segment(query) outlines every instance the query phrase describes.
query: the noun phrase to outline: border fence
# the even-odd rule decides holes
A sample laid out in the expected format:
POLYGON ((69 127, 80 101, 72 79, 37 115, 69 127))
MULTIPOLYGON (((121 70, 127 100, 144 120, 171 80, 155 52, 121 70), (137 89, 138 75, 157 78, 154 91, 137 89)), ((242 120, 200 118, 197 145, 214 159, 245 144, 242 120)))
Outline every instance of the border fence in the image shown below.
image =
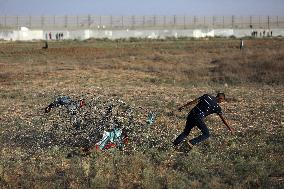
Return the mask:
POLYGON ((31 29, 75 29, 113 29, 111 30, 120 29, 174 29, 172 28, 180 29, 213 28, 211 29, 226 28, 237 28, 241 29, 256 28, 263 28, 267 29, 274 28, 284 28, 284 16, 181 16, 177 15, 169 16, 118 16, 95 16, 91 15, 81 16, 68 16, 70 15, 62 16, 9 16, 5 15, 0 17, 0 29, 18 29, 21 27, 27 27, 31 29))

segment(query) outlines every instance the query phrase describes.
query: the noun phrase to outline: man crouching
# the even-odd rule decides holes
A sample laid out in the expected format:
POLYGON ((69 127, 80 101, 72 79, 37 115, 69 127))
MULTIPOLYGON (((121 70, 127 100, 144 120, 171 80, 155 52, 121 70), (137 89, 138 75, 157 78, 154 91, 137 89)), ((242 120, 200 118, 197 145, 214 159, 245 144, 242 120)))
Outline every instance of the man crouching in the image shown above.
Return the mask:
POLYGON ((191 148, 195 145, 205 140, 210 136, 209 131, 205 123, 204 122, 204 118, 209 115, 214 113, 218 114, 221 119, 226 126, 232 134, 234 134, 234 130, 230 127, 224 117, 223 118, 221 107, 218 105, 224 101, 225 101, 225 94, 223 93, 218 93, 216 97, 206 94, 194 100, 187 103, 179 108, 177 109, 180 111, 186 107, 193 104, 197 104, 189 113, 187 118, 186 125, 183 132, 175 139, 173 143, 176 148, 187 136, 188 136, 191 131, 193 127, 197 126, 201 131, 202 133, 201 135, 190 140, 187 143, 190 147, 191 148))

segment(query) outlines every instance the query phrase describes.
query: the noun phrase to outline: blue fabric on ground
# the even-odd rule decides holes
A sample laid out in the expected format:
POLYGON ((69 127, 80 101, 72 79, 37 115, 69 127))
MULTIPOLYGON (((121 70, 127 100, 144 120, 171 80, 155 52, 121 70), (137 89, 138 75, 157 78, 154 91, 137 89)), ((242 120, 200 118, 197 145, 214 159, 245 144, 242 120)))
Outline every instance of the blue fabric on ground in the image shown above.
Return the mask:
POLYGON ((148 116, 146 122, 149 126, 153 124, 155 120, 155 114, 151 112, 148 114, 148 116))
POLYGON ((71 103, 72 100, 71 99, 69 96, 60 96, 56 98, 55 103, 56 104, 63 106, 63 105, 67 105, 67 104, 71 103))
POLYGON ((121 141, 121 139, 122 129, 116 128, 114 129, 112 129, 114 130, 110 132, 104 131, 102 139, 96 144, 96 146, 97 144, 102 151, 109 142, 114 143, 118 143, 118 145, 121 141))

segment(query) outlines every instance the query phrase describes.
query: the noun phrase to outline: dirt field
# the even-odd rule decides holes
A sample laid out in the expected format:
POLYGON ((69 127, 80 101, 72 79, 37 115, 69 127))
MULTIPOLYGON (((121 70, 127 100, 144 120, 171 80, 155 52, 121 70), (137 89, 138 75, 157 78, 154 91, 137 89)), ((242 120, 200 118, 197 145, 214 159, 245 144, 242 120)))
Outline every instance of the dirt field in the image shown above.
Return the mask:
MULTIPOLYGON (((284 40, 280 38, 266 39, 245 39, 245 50, 239 51, 239 39, 204 39, 196 40, 186 39, 148 40, 136 39, 112 41, 102 40, 50 42, 48 49, 41 49, 43 42, 0 42, 0 184, 0 188, 284 188, 283 146, 284 142, 284 107, 284 40), (75 99, 83 97, 89 105, 98 96, 105 100, 110 99, 121 99, 136 110, 134 118, 136 122, 142 123, 146 120, 148 111, 154 112, 157 116, 154 124, 141 130, 128 139, 133 142, 140 141, 136 148, 131 148, 126 152, 118 149, 102 152, 94 152, 87 156, 75 156, 67 159, 68 152, 96 143, 86 126, 78 130, 71 128, 70 123, 58 110, 45 114, 43 109, 59 95, 68 95, 75 99), (206 93, 214 95, 219 91, 225 93, 228 100, 221 105, 225 117, 236 132, 232 137, 216 114, 206 118, 206 123, 210 130, 211 135, 208 140, 196 146, 189 153, 177 154, 172 150, 171 141, 183 130, 187 114, 190 109, 178 112, 177 107, 206 93)), ((199 134, 199 129, 194 129, 189 138, 199 134)), ((93 111, 91 106, 87 106, 86 111, 93 111)))

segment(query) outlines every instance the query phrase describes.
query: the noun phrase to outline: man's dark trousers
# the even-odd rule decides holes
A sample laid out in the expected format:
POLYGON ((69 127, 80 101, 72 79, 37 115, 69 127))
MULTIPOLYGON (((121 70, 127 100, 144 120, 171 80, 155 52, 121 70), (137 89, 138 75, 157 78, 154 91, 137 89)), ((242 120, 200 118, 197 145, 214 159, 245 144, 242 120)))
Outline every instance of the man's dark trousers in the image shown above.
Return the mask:
POLYGON ((201 130, 202 134, 199 136, 188 141, 193 145, 195 145, 205 140, 210 136, 209 131, 209 130, 204 122, 203 118, 201 117, 190 113, 187 118, 186 125, 183 132, 177 137, 173 143, 174 145, 178 145, 180 143, 187 137, 194 126, 196 126, 201 130))

